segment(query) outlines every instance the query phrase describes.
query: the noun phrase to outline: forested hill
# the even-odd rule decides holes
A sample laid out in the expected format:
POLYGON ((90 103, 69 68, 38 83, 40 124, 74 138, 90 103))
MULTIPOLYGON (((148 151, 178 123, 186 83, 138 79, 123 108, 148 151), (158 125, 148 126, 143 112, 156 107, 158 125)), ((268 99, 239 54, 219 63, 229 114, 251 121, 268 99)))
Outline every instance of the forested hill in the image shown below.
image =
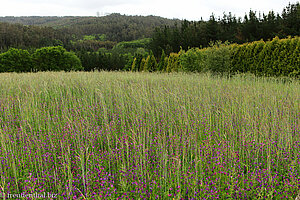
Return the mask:
POLYGON ((42 17, 38 16, 20 17, 0 17, 0 22, 4 22, 17 24, 28 25, 42 26, 51 27, 58 30, 62 30, 67 33, 71 34, 79 38, 85 35, 104 34, 107 36, 106 40, 118 42, 123 41, 129 41, 147 37, 151 37, 156 27, 167 26, 174 26, 175 23, 180 23, 180 20, 172 19, 174 20, 155 16, 130 16, 118 14, 111 14, 106 16, 100 17, 76 17, 72 16, 60 17, 42 17))

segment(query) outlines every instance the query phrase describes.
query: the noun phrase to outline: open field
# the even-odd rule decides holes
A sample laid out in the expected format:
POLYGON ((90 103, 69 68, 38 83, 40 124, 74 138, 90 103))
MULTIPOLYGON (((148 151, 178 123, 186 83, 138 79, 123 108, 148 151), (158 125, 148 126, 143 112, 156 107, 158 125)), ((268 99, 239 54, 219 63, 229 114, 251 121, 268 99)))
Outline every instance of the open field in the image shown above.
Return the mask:
POLYGON ((247 76, 237 76, 229 79, 215 77, 205 74, 171 74, 104 72, 74 72, 68 73, 58 72, 11 74, 0 74, 0 169, 1 173, 0 192, 1 196, 24 195, 31 199, 30 195, 38 195, 42 198, 52 193, 58 199, 289 199, 295 199, 300 189, 300 85, 297 80, 284 82, 277 79, 266 79, 247 76))

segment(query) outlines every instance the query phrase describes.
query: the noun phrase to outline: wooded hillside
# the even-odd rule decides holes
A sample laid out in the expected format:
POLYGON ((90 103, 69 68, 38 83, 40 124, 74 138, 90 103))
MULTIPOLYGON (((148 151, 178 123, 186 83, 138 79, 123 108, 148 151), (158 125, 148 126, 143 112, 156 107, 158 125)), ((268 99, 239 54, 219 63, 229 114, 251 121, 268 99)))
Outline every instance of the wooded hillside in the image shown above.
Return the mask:
POLYGON ((57 30, 62 30, 67 33, 72 34, 78 38, 82 38, 84 35, 99 34, 103 34, 107 35, 107 40, 119 42, 122 41, 129 41, 152 36, 152 34, 156 27, 163 26, 174 26, 175 23, 180 21, 178 20, 173 20, 155 16, 129 16, 118 14, 111 14, 111 15, 100 17, 69 17, 71 16, 63 17, 41 17, 37 16, 25 17, 0 17, 0 22, 4 22, 16 24, 42 26, 51 27, 57 30))

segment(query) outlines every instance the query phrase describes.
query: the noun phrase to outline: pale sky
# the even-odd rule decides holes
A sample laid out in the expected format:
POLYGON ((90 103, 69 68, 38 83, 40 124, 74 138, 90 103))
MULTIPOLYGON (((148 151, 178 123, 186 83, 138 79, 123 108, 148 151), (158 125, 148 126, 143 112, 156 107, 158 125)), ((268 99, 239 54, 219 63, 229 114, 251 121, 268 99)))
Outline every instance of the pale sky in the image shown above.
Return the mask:
POLYGON ((287 6, 289 2, 294 3, 298 0, 218 0, 1 0, 0 12, 0 16, 96 16, 98 11, 102 15, 108 13, 119 13, 129 15, 151 15, 160 16, 168 18, 173 18, 193 20, 198 20, 202 17, 206 21, 213 12, 216 17, 223 16, 223 12, 227 13, 230 12, 237 17, 243 17, 251 9, 254 11, 267 13, 272 10, 276 13, 282 13, 283 8, 287 6))

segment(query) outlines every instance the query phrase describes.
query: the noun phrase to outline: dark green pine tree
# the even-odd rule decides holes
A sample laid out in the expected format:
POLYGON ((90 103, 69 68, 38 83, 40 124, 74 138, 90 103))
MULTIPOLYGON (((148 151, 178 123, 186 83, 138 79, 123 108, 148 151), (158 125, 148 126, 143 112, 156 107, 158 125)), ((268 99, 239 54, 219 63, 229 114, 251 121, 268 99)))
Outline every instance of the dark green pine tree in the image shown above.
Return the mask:
POLYGON ((162 52, 158 65, 158 71, 163 71, 166 67, 167 63, 165 61, 167 60, 165 58, 167 57, 163 49, 162 52))
POLYGON ((206 33, 207 41, 215 41, 219 39, 219 37, 218 33, 220 33, 220 28, 218 23, 216 19, 215 18, 215 17, 213 13, 210 17, 209 21, 206 24, 206 33))
POLYGON ((274 37, 279 34, 278 33, 280 29, 280 23, 279 25, 280 20, 280 16, 279 15, 275 15, 274 11, 270 11, 267 15, 263 14, 263 18, 261 23, 262 29, 262 39, 266 41, 267 40, 271 38, 275 38, 274 37))
POLYGON ((300 35, 300 3, 298 2, 294 4, 290 4, 285 8, 284 9, 282 13, 281 28, 281 32, 283 32, 285 36, 289 36, 287 35, 293 36, 300 35))

